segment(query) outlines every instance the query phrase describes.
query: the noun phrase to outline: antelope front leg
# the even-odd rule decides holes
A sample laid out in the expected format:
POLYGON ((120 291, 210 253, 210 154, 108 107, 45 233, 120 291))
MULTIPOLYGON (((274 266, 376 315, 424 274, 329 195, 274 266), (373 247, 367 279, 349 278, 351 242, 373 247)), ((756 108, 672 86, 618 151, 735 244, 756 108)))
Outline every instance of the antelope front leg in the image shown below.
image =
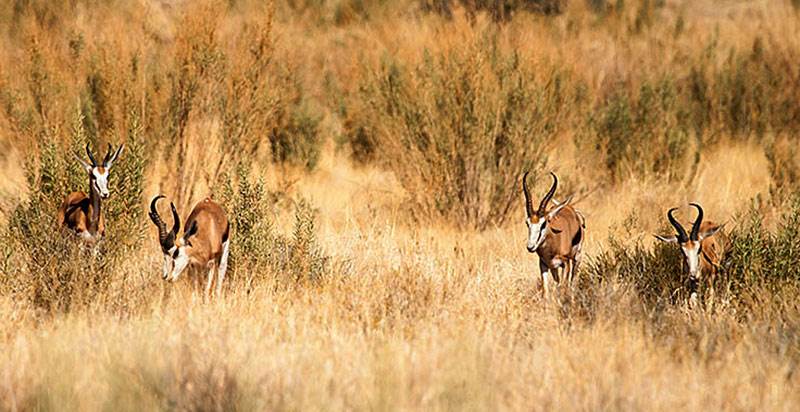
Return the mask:
POLYGON ((567 259, 563 266, 563 273, 564 281, 566 284, 567 289, 571 289, 572 285, 574 269, 574 266, 571 260, 567 259))
POLYGON ((223 283, 227 269, 229 254, 229 240, 223 243, 223 250, 218 267, 218 273, 216 289, 216 294, 218 297, 221 296, 222 291, 223 283))
POLYGON ((549 300, 550 298, 550 284, 552 280, 550 278, 551 276, 549 271, 550 271, 549 267, 544 263, 540 261, 540 269, 542 281, 542 285, 545 298, 549 300))
POLYGON ((208 270, 207 278, 204 293, 204 297, 206 300, 210 300, 210 293, 215 274, 215 266, 214 264, 210 264, 208 270))

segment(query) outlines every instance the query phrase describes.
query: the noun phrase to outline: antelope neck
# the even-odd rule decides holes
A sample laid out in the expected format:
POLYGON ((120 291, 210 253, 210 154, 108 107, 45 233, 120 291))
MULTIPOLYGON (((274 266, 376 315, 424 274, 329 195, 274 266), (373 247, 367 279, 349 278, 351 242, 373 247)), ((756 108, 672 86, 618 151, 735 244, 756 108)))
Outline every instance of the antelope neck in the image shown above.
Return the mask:
POLYGON ((100 195, 97 191, 94 184, 92 184, 92 179, 90 179, 90 193, 89 197, 92 209, 88 226, 87 230, 93 235, 96 235, 99 227, 99 219, 101 211, 101 199, 100 195))

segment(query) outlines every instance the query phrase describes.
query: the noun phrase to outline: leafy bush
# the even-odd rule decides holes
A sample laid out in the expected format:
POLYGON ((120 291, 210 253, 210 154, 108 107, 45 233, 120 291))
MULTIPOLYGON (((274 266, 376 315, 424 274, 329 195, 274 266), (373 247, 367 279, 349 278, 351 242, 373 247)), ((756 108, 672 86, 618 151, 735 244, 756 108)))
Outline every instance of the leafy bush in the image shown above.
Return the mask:
POLYGON ((666 78, 656 82, 645 81, 635 95, 622 91, 615 93, 595 108, 590 119, 589 133, 596 147, 602 150, 605 156, 605 164, 615 180, 623 180, 632 175, 641 175, 653 173, 669 177, 680 176, 687 156, 694 152, 696 162, 699 148, 694 145, 686 121, 686 114, 682 112, 678 92, 672 80, 666 78))
POLYGON ((313 113, 307 102, 296 101, 276 109, 276 122, 268 136, 273 160, 279 164, 288 164, 303 167, 308 170, 313 170, 316 166, 319 159, 322 144, 322 140, 319 130, 319 125, 321 117, 313 113))
POLYGON ((728 275, 729 288, 735 293, 741 294, 750 293, 766 288, 776 289, 787 282, 797 284, 800 280, 800 267, 797 263, 800 259, 800 244, 797 240, 800 235, 800 192, 794 192, 774 232, 767 230, 763 223, 763 216, 753 207, 742 216, 738 230, 733 231, 731 252, 725 262, 725 270, 728 275))
POLYGON ((561 14, 565 9, 567 5, 567 0, 456 0, 420 0, 421 8, 424 10, 435 12, 444 16, 448 17, 452 16, 453 8, 455 4, 466 9, 467 13, 473 15, 479 12, 486 12, 491 16, 493 20, 498 22, 507 21, 511 19, 515 13, 523 11, 539 13, 547 15, 561 14))
MULTIPOLYGON (((800 258, 800 244, 796 240, 800 233, 800 193, 795 192, 789 206, 778 223, 778 229, 773 232, 766 229, 763 224, 764 217, 757 209, 751 209, 739 218, 736 228, 728 225, 730 245, 722 266, 722 273, 715 278, 713 286, 718 300, 732 306, 740 316, 748 313, 759 300, 758 294, 767 291, 777 294, 785 285, 800 286, 800 267, 796 264, 800 258)), ((615 281, 630 285, 640 298, 647 311, 662 311, 674 304, 683 303, 688 296, 687 280, 682 267, 683 258, 678 248, 673 245, 659 242, 652 248, 647 247, 640 241, 630 245, 611 238, 607 249, 589 261, 580 277, 591 286, 605 282, 615 281)))
POLYGON ((382 164, 392 170, 410 197, 411 209, 417 217, 446 219, 459 226, 483 229, 503 222, 518 199, 520 174, 526 169, 537 175, 544 167, 546 150, 562 129, 570 99, 567 75, 555 68, 524 61, 517 52, 503 50, 498 46, 495 33, 490 30, 464 43, 435 52, 425 51, 421 61, 409 67, 387 55, 378 71, 368 75, 349 111, 359 115, 345 124, 350 141, 366 155, 372 155, 382 164))
POLYGON ((313 208, 303 199, 296 205, 294 230, 291 237, 280 234, 275 227, 272 218, 276 213, 275 206, 280 194, 268 192, 261 180, 254 181, 247 166, 240 164, 237 169, 236 178, 227 178, 222 191, 224 203, 231 219, 231 239, 230 268, 232 279, 244 282, 248 290, 257 282, 276 280, 293 284, 318 281, 327 273, 329 259, 322 251, 315 238, 313 208))
POLYGON ((793 48, 765 41, 756 36, 750 50, 731 50, 721 56, 716 39, 709 42, 693 60, 689 74, 682 82, 684 92, 682 104, 686 109, 696 130, 709 132, 713 137, 725 131, 735 137, 746 139, 752 136, 762 137, 769 133, 779 134, 797 129, 800 124, 800 108, 795 97, 800 91, 800 71, 790 63, 797 60, 797 51, 793 48))
POLYGON ((14 262, 15 273, 7 273, 3 283, 6 289, 17 296, 48 312, 78 309, 114 295, 107 293, 112 279, 110 275, 123 261, 126 256, 139 245, 144 231, 141 206, 144 170, 148 161, 144 154, 140 125, 134 121, 128 132, 125 151, 111 171, 109 182, 112 196, 102 204, 106 236, 94 246, 88 246, 79 238, 57 224, 56 212, 64 197, 72 191, 88 191, 86 173, 73 158, 72 153, 83 154, 83 147, 88 143, 83 127, 83 116, 76 114, 69 148, 60 147, 53 136, 44 135, 39 142, 41 153, 38 160, 32 159, 25 164, 29 196, 12 213, 3 237, 5 246, 14 252, 8 257, 14 262))

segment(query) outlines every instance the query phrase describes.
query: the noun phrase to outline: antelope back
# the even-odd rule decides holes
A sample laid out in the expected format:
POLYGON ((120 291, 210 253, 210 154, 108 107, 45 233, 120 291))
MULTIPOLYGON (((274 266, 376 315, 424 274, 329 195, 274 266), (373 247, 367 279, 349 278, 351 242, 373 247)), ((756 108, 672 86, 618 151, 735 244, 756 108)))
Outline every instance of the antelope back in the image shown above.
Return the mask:
POLYGON ((562 209, 550 220, 549 225, 550 229, 547 237, 541 247, 539 248, 548 258, 556 256, 573 257, 573 248, 578 243, 583 242, 583 222, 581 216, 571 205, 567 205, 562 209))
POLYGON ((195 206, 186 221, 185 230, 187 230, 196 224, 197 228, 196 233, 187 239, 192 244, 192 253, 197 261, 209 261, 218 257, 222 254, 223 248, 223 244, 228 240, 229 234, 229 223, 223 208, 208 197, 195 206))
MULTIPOLYGON (((701 260, 701 265, 708 265, 710 262, 714 267, 718 267, 721 263, 726 253, 730 243, 730 239, 724 231, 724 229, 721 229, 711 236, 705 237, 700 244, 700 250, 703 256, 701 260)), ((704 221, 700 226, 700 231, 701 233, 710 231, 719 226, 719 225, 711 221, 704 221)), ((712 268, 704 268, 708 270, 712 268)))

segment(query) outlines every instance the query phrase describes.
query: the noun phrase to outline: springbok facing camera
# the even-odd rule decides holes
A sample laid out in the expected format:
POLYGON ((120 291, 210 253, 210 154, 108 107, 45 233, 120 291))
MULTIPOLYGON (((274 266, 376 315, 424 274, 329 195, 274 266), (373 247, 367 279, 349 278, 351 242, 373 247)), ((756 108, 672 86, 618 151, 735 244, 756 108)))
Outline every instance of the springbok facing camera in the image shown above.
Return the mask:
POLYGON ((711 283, 711 292, 713 296, 713 280, 718 272, 726 251, 728 240, 724 232, 720 232, 724 225, 719 225, 709 221, 703 221, 704 212, 701 206, 695 203, 689 203, 698 210, 697 217, 692 226, 691 231, 688 235, 682 225, 674 218, 673 212, 679 208, 671 208, 667 213, 667 218, 676 231, 676 235, 671 237, 655 235, 661 241, 679 244, 684 257, 684 266, 689 275, 690 287, 690 303, 694 305, 697 301, 697 287, 703 275, 707 275, 711 283))
POLYGON ((214 279, 214 269, 217 268, 216 285, 216 296, 220 295, 227 267, 229 252, 229 223, 223 208, 208 197, 196 205, 187 219, 183 237, 178 240, 177 235, 180 229, 180 220, 174 204, 170 203, 174 223, 172 229, 168 232, 165 224, 156 210, 157 202, 165 196, 159 195, 151 200, 149 216, 158 229, 159 240, 164 257, 164 263, 162 276, 164 280, 176 281, 182 272, 190 265, 208 268, 208 272, 205 289, 205 295, 209 296, 214 279))
POLYGON ((58 210, 57 221, 60 226, 64 226, 76 232, 84 239, 88 241, 93 241, 103 236, 105 232, 104 221, 101 211, 102 200, 109 198, 108 179, 110 170, 124 148, 124 143, 114 152, 111 144, 108 145, 108 151, 102 164, 98 165, 87 144, 86 152, 91 164, 81 159, 78 155, 74 155, 75 159, 81 164, 89 176, 89 195, 83 192, 74 192, 67 195, 58 210))
POLYGON ((540 261, 539 265, 542 278, 542 285, 546 296, 549 296, 550 282, 551 273, 556 282, 560 282, 558 268, 562 269, 562 274, 566 274, 568 282, 572 284, 575 272, 581 262, 581 249, 585 234, 585 223, 581 214, 570 205, 571 197, 556 205, 552 210, 547 210, 548 203, 552 200, 558 185, 558 180, 555 174, 551 172, 553 183, 549 191, 541 201, 538 208, 534 210, 527 183, 528 171, 523 175, 523 190, 525 198, 528 232, 527 250, 531 253, 537 253, 540 261))

